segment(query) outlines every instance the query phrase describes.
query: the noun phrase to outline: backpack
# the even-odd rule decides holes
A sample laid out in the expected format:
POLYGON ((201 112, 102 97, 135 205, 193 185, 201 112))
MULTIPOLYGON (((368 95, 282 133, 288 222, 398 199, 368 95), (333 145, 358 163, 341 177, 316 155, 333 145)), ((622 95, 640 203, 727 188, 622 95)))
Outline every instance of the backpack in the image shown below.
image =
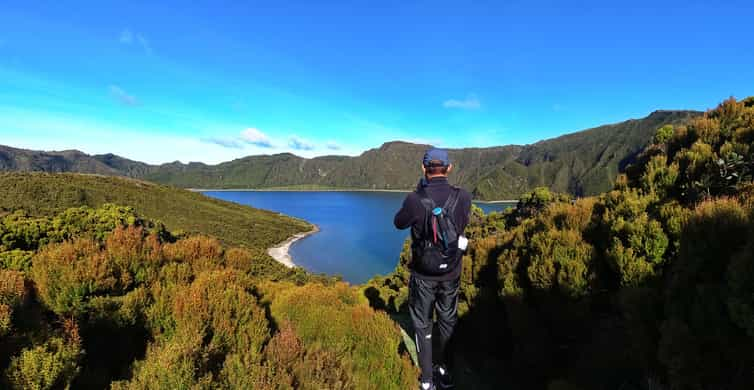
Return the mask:
POLYGON ((451 187, 451 191, 443 207, 438 207, 433 200, 429 197, 424 188, 419 189, 417 193, 425 210, 425 218, 422 231, 414 230, 412 238, 412 268, 423 275, 437 276, 445 274, 453 270, 461 258, 462 252, 458 247, 459 234, 454 218, 455 209, 457 205, 460 189, 456 187, 451 187))

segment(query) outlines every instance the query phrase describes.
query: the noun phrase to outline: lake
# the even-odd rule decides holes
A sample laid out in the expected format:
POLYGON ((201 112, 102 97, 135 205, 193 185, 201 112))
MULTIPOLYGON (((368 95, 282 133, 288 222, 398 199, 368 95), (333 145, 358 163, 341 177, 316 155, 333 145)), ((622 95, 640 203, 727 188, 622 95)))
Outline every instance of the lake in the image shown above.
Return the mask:
MULTIPOLYGON (((400 231, 394 228, 393 219, 407 193, 392 192, 322 191, 204 191, 205 195, 262 209, 267 209, 303 219, 318 226, 321 231, 293 243, 289 252, 295 264, 312 272, 343 276, 344 280, 356 284, 364 283, 375 275, 389 273, 394 270, 404 241, 410 235, 408 230, 400 231)), ((504 210, 510 204, 498 203, 475 203, 486 212, 504 210)))

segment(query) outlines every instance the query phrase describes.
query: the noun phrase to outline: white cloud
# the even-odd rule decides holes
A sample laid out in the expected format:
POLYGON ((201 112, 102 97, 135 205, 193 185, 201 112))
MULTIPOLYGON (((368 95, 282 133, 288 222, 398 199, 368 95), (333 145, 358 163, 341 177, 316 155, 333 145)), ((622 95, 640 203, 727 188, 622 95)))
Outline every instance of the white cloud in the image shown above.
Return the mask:
POLYGON ((135 97, 127 93, 121 88, 115 85, 111 85, 109 88, 111 97, 120 103, 129 106, 136 106, 140 104, 139 100, 135 97))
POLYGON ((136 43, 148 54, 152 54, 152 49, 148 39, 142 34, 137 32, 133 32, 129 29, 125 29, 121 31, 119 37, 119 41, 121 44, 130 45, 136 43))
POLYGON ((221 146, 226 148, 237 149, 243 149, 243 145, 238 141, 234 139, 218 138, 212 137, 207 138, 201 138, 200 141, 204 143, 213 144, 221 146))
POLYGON ((298 137, 294 135, 289 138, 288 146, 296 150, 310 151, 314 149, 314 145, 308 141, 304 139, 298 137))
POLYGON ((156 164, 174 161, 200 161, 213 164, 230 160, 248 155, 249 151, 239 149, 213 148, 195 138, 176 135, 160 134, 160 129, 151 127, 132 128, 87 117, 79 117, 61 113, 50 113, 34 110, 6 109, 0 105, 0 138, 3 144, 34 150, 62 150, 77 149, 89 154, 98 154, 113 153, 126 158, 156 164))
POLYGON ((141 46, 147 54, 152 54, 152 50, 151 45, 150 45, 148 40, 143 35, 137 34, 135 36, 137 41, 141 46))
POLYGON ((338 151, 336 150, 341 150, 342 148, 339 144, 334 141, 328 141, 325 146, 329 150, 338 151))
POLYGON ((268 148, 272 147, 272 144, 268 136, 259 130, 255 128, 247 128, 241 132, 241 136, 240 137, 244 142, 261 147, 268 148))
POLYGON ((133 33, 128 29, 124 29, 120 34, 119 41, 124 44, 131 44, 133 41, 133 33))
POLYGON ((469 95, 466 99, 461 100, 455 99, 450 99, 443 102, 443 107, 451 109, 476 110, 480 108, 481 104, 477 97, 473 95, 469 95))
MULTIPOLYGON (((161 124, 135 118, 125 121, 112 118, 79 114, 74 110, 59 108, 52 110, 34 105, 5 105, 0 102, 0 143, 16 147, 37 150, 56 150, 77 149, 90 154, 113 153, 127 158, 150 163, 164 163, 179 160, 184 162, 197 161, 214 164, 253 155, 266 155, 290 152, 305 158, 334 154, 355 156, 360 154, 366 149, 380 144, 369 141, 357 145, 334 139, 329 140, 337 143, 340 148, 337 152, 327 149, 327 140, 297 137, 304 149, 295 150, 287 144, 294 132, 282 133, 269 131, 261 137, 256 138, 263 146, 250 143, 241 137, 241 130, 246 128, 236 123, 209 121, 201 115, 171 116, 175 123, 167 129, 161 124), (307 145, 314 147, 305 151, 307 145), (271 146, 265 146, 265 139, 271 146)), ((145 109, 153 110, 148 107, 138 108, 137 114, 145 109)), ((0 79, 4 73, 0 68, 0 79)))

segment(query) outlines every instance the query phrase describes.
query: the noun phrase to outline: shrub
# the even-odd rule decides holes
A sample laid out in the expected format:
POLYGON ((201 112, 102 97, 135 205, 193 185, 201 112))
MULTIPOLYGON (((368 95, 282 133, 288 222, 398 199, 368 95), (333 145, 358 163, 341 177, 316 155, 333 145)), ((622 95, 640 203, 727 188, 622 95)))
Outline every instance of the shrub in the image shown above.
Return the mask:
POLYGON ((537 214, 538 212, 542 210, 548 205, 553 202, 566 202, 570 199, 567 195, 563 194, 552 193, 547 187, 539 187, 528 193, 522 194, 516 207, 515 215, 520 218, 527 218, 537 214))
POLYGON ((28 295, 26 290, 24 277, 22 273, 17 271, 0 270, 0 336, 6 335, 11 329, 13 311, 23 304, 28 295))
POLYGON ((308 351, 319 350, 311 359, 310 363, 317 367, 322 364, 332 365, 326 361, 337 357, 338 364, 329 368, 319 367, 318 370, 339 370, 337 366, 347 367, 352 378, 354 388, 375 389, 402 389, 414 386, 416 373, 406 355, 397 355, 401 341, 401 336, 397 327, 385 313, 375 311, 367 306, 365 300, 360 299, 356 291, 345 284, 339 284, 329 287, 317 284, 309 284, 304 286, 291 288, 280 292, 272 299, 272 315, 278 322, 289 323, 303 343, 308 351))
POLYGON ((554 227, 560 230, 567 230, 584 231, 590 223, 596 198, 581 198, 571 203, 563 202, 558 202, 550 204, 540 218, 540 219, 545 226, 554 227))
POLYGON ((750 231, 746 247, 733 256, 726 272, 730 294, 727 301, 728 310, 731 318, 738 327, 745 329, 750 339, 754 339, 754 293, 754 252, 754 237, 750 231))
POLYGON ((589 275, 593 254, 592 246, 584 242, 579 232, 571 230, 548 230, 550 231, 535 234, 530 241, 530 262, 527 268, 529 283, 536 289, 547 291, 556 289, 561 293, 571 298, 577 298, 587 294, 589 287, 589 275))
POLYGON ((270 388, 330 389, 342 389, 355 388, 351 376, 350 367, 342 366, 342 361, 334 352, 321 349, 317 347, 307 349, 303 343, 289 323, 284 323, 279 333, 274 336, 265 350, 267 374, 265 384, 270 388))
POLYGON ((741 306, 739 306, 741 294, 751 296, 751 289, 746 292, 748 275, 742 275, 739 280, 729 279, 729 269, 746 270, 748 259, 740 263, 735 257, 744 252, 749 236, 750 226, 749 213, 734 199, 720 199, 705 202, 697 207, 693 215, 684 226, 678 259, 672 264, 665 302, 665 315, 667 319, 662 325, 659 352, 660 361, 668 368, 670 384, 675 387, 701 388, 716 387, 740 388, 745 383, 753 383, 754 375, 749 369, 754 363, 751 351, 754 346, 754 341, 746 332, 746 322, 740 322, 741 306), (740 375, 730 375, 737 371, 740 375))
POLYGON ((652 140, 653 144, 664 144, 668 142, 672 138, 674 134, 674 127, 671 125, 665 125, 658 129, 652 140))
MULTIPOLYGON (((660 222, 650 216, 649 211, 658 199, 653 195, 642 195, 638 190, 631 189, 626 191, 613 191, 603 195, 595 206, 595 226, 590 238, 604 250, 604 258, 608 269, 615 278, 620 286, 639 286, 651 280, 661 271, 665 261, 665 254, 669 244, 669 240, 660 222)), ((606 278, 606 285, 610 285, 610 278, 606 278)))
POLYGON ((72 315, 77 316, 83 314, 86 310, 87 301, 91 296, 112 291, 117 285, 117 281, 114 266, 100 250, 97 243, 89 239, 78 239, 73 241, 47 246, 34 257, 31 272, 31 276, 35 283, 41 300, 46 306, 57 314, 63 316, 72 315))
POLYGON ((262 346, 269 336, 268 326, 264 311, 257 305, 256 298, 247 292, 245 288, 250 283, 244 275, 232 270, 202 273, 187 290, 175 297, 173 310, 176 321, 176 328, 202 334, 209 353, 243 352, 246 356, 258 361, 262 346))
POLYGON ((22 271, 27 272, 31 267, 32 259, 34 252, 25 250, 16 249, 8 251, 0 252, 0 269, 4 269, 22 271))
POLYGON ((644 172, 641 178, 641 188, 647 194, 656 196, 661 199, 666 198, 673 190, 677 179, 679 175, 679 168, 677 164, 668 165, 666 156, 661 154, 651 158, 644 168, 644 172))
POLYGON ((620 219, 614 222, 611 228, 613 233, 612 242, 607 251, 606 256, 609 266, 618 274, 621 285, 628 286, 636 286, 640 285, 655 275, 661 269, 664 262, 664 254, 668 246, 668 239, 658 221, 649 219, 648 215, 643 215, 631 221, 620 219))
POLYGON ((55 336, 49 339, 42 344, 31 348, 24 349, 19 356, 13 357, 6 373, 9 382, 14 389, 39 389, 68 388, 79 370, 78 362, 82 354, 77 327, 71 322, 67 322, 65 337, 55 336))
POLYGON ((162 262, 162 245, 158 236, 154 233, 147 236, 145 230, 141 227, 130 225, 126 227, 116 227, 105 241, 104 250, 106 256, 116 269, 120 288, 126 290, 133 288, 135 284, 149 283, 157 277, 158 269, 162 262))
POLYGON ((231 248, 226 250, 224 255, 225 265, 229 267, 235 268, 242 271, 249 271, 252 267, 254 261, 253 258, 253 254, 248 250, 244 248, 231 248))
POLYGON ((178 262, 184 262, 190 265, 191 269, 196 273, 206 270, 211 270, 219 268, 222 264, 223 250, 218 240, 214 238, 205 236, 192 236, 172 243, 164 245, 163 250, 164 255, 167 261, 178 262))
POLYGON ((214 381, 229 384, 252 384, 260 382, 262 354, 262 348, 269 338, 269 330, 264 310, 258 305, 255 297, 247 292, 250 282, 246 276, 234 270, 203 272, 194 282, 171 295, 172 307, 166 315, 173 318, 174 330, 165 334, 149 347, 145 359, 135 364, 131 381, 115 383, 114 388, 148 389, 155 388, 209 388, 214 381), (241 378, 239 373, 245 373, 241 378))
POLYGON ((84 233, 90 233, 95 240, 103 240, 107 235, 118 227, 125 227, 130 225, 143 226, 146 222, 137 215, 133 208, 106 203, 99 208, 93 209, 85 206, 77 208, 70 208, 57 215, 51 222, 52 230, 49 235, 53 241, 60 241, 80 236, 84 233))

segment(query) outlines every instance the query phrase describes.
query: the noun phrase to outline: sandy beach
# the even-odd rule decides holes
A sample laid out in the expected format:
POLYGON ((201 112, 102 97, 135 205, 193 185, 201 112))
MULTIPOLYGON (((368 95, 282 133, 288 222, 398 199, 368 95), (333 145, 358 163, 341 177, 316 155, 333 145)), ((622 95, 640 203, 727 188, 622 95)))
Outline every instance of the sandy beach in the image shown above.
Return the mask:
POLYGON ((289 253, 290 246, 296 241, 301 239, 307 236, 315 233, 319 231, 319 228, 314 224, 314 229, 310 231, 296 234, 292 236, 283 242, 279 244, 268 249, 268 254, 274 259, 287 267, 291 268, 295 266, 289 253))

